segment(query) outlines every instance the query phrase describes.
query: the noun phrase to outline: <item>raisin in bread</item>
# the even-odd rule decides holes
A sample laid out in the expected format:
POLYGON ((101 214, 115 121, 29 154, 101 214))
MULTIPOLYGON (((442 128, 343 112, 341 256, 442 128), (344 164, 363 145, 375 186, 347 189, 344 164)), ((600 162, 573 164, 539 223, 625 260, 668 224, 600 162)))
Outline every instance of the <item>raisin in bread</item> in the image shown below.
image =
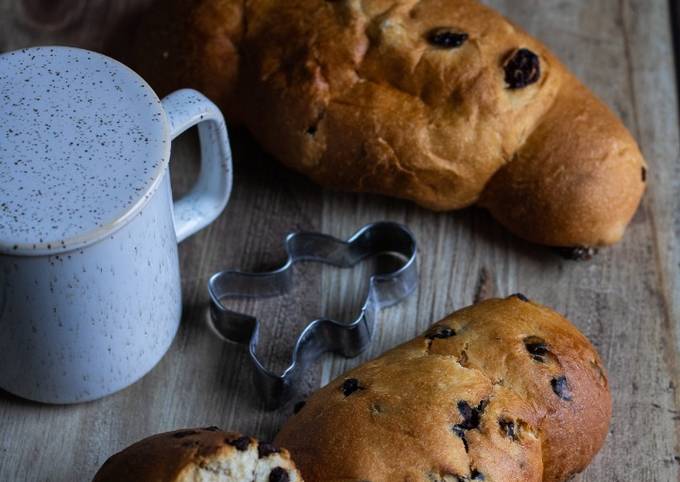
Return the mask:
POLYGON ((302 478, 291 461, 287 451, 240 434, 224 432, 214 427, 209 428, 181 430, 155 435, 134 444, 109 458, 96 474, 93 482, 295 482, 302 482, 302 478))
POLYGON ((323 185, 337 189, 374 192, 412 200, 433 210, 452 210, 475 204, 485 207, 515 234, 535 242, 566 247, 610 244, 620 239, 642 196, 646 175, 644 160, 633 138, 613 113, 587 90, 544 45, 494 11, 473 0, 202 0, 175 0, 172 6, 154 10, 142 29, 134 64, 160 93, 189 85, 204 91, 222 106, 232 122, 244 122, 261 145, 283 163, 323 185))
POLYGON ((504 299, 494 299, 460 310, 437 323, 428 332, 341 376, 316 393, 285 424, 275 441, 287 447, 307 482, 369 481, 374 482, 483 480, 487 482, 547 482, 562 481, 585 468, 604 442, 611 414, 611 402, 605 372, 595 348, 568 320, 551 310, 517 295, 504 299))

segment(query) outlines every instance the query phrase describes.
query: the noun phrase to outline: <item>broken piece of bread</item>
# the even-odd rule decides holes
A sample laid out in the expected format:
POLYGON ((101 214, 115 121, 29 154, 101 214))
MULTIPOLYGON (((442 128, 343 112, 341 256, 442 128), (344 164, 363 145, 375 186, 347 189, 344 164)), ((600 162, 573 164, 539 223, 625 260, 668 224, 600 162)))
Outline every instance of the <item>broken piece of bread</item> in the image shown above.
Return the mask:
POLYGON ((93 482, 303 482, 300 475, 286 450, 241 434, 222 431, 216 427, 209 427, 174 431, 151 436, 136 443, 109 458, 96 474, 93 482))

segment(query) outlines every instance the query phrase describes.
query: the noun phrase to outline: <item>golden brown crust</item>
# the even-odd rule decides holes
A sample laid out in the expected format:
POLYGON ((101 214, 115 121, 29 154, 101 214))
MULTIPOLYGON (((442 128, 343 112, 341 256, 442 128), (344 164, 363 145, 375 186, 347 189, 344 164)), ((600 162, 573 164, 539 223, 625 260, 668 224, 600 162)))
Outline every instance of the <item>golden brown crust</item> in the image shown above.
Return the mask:
POLYGON ((537 128, 511 161, 499 170, 485 188, 480 204, 489 209, 498 220, 516 234, 532 241, 549 245, 568 246, 587 245, 591 246, 611 244, 619 240, 636 209, 643 193, 646 170, 638 147, 628 132, 607 108, 580 85, 560 94, 537 128))
POLYGON ((218 480, 233 482, 258 482, 269 479, 271 469, 279 467, 286 472, 287 478, 275 479, 281 481, 298 482, 302 481, 287 451, 240 434, 222 431, 215 427, 186 429, 159 434, 143 439, 109 458, 95 475, 93 482, 192 482, 199 479, 195 478, 196 470, 204 469, 209 473, 230 474, 218 480))
POLYGON ((160 36, 148 27, 143 38, 158 38, 161 46, 145 45, 139 67, 162 92, 169 90, 168 79, 176 79, 173 87, 196 86, 218 101, 232 119, 244 122, 263 147, 288 166, 305 174, 316 182, 335 189, 375 192, 407 199, 434 210, 458 209, 479 202, 513 232, 532 241, 559 246, 610 244, 619 240, 642 196, 644 161, 634 140, 611 111, 580 84, 544 46, 497 13, 473 0, 201 0, 188 7, 188 0, 179 0, 174 14, 181 22, 160 36), (527 86, 512 89, 506 81, 506 67, 519 48, 536 53, 540 71, 527 86), (427 40, 433 29, 445 27, 468 36, 457 48, 442 48, 427 40), (158 54, 180 61, 159 68, 158 54))
POLYGON ((487 482, 524 481, 559 482, 584 469, 604 442, 611 414, 611 402, 605 373, 595 349, 577 329, 556 312, 518 297, 486 301, 452 314, 419 337, 347 373, 313 395, 299 413, 286 423, 275 441, 288 447, 307 482, 352 480, 389 481, 433 481, 483 480, 487 482))

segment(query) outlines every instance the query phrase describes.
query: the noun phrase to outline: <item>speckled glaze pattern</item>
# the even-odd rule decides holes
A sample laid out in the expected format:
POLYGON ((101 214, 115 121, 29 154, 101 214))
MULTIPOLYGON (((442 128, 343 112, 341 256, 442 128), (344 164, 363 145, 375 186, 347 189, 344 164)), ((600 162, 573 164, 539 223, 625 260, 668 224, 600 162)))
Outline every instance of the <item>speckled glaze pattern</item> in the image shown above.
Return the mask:
POLYGON ((181 318, 181 294, 177 243, 213 221, 224 209, 231 191, 231 156, 224 118, 216 107, 197 91, 179 90, 161 101, 143 80, 128 68, 99 54, 64 47, 45 47, 0 55, 0 97, 7 101, 0 104, 0 387, 22 397, 49 403, 74 403, 96 399, 126 387, 144 375, 163 357, 173 340, 181 318), (198 182, 188 194, 173 204, 168 163, 172 138, 198 123, 202 160, 198 182))
POLYGON ((0 386, 22 397, 52 403, 69 403, 90 400, 123 388, 147 373, 168 349, 178 328, 181 312, 181 298, 176 236, 170 212, 169 186, 157 194, 137 215, 137 219, 91 246, 55 255, 26 257, 0 256, 1 297, 6 300, 0 324, 0 386))
POLYGON ((27 244, 55 248, 71 245, 96 230, 115 222, 148 192, 167 164, 169 149, 168 129, 160 100, 134 72, 109 58, 80 49, 37 48, 0 55, 0 118, 4 120, 0 128, 0 209, 0 240, 18 249, 27 244), (58 95, 67 88, 69 95, 58 95))

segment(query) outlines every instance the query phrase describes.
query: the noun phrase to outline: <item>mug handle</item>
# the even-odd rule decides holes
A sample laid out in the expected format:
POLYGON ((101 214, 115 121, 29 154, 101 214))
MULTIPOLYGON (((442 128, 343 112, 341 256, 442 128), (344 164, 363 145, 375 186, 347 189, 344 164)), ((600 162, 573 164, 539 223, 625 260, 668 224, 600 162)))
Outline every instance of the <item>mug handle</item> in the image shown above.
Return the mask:
POLYGON ((189 128, 198 124, 198 128, 201 152, 201 165, 198 179, 191 191, 174 203, 174 218, 176 235, 178 243, 205 227, 217 218, 226 206, 232 189, 232 156, 225 122, 222 114, 216 105, 202 94, 192 89, 182 89, 168 95, 161 101, 169 122, 170 138, 174 139, 189 128))

